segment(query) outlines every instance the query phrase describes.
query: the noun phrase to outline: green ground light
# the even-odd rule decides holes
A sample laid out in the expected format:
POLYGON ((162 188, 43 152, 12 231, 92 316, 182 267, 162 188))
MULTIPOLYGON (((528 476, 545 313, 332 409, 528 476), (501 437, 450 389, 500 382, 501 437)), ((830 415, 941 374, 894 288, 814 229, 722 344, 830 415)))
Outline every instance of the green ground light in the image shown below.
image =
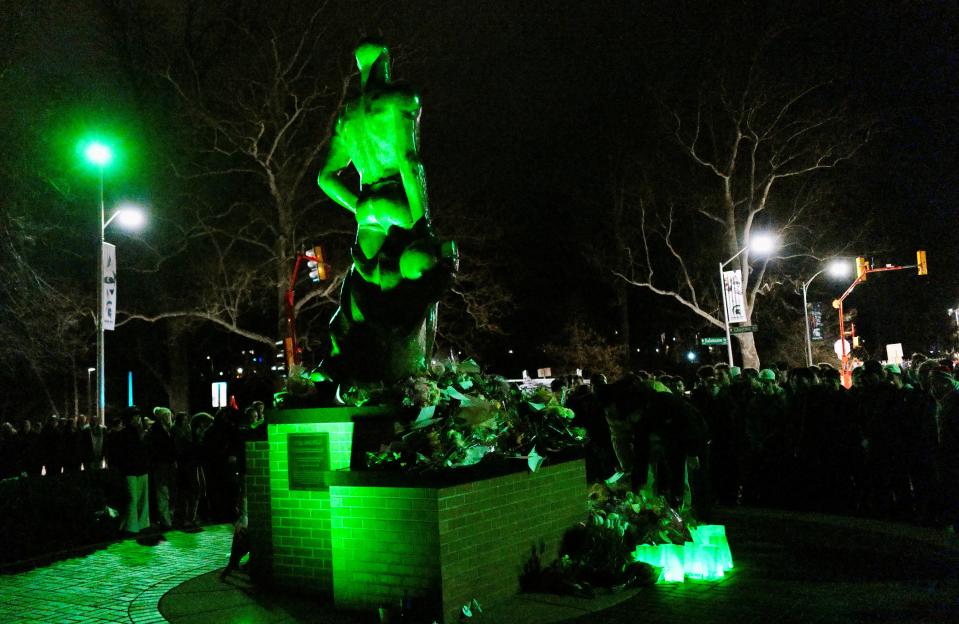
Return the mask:
POLYGON ((733 561, 723 525, 702 525, 690 530, 693 540, 682 545, 670 544, 651 545, 647 544, 640 545, 634 553, 634 559, 663 569, 659 582, 683 582, 687 578, 703 580, 717 580, 723 578, 726 571, 733 568, 733 561))

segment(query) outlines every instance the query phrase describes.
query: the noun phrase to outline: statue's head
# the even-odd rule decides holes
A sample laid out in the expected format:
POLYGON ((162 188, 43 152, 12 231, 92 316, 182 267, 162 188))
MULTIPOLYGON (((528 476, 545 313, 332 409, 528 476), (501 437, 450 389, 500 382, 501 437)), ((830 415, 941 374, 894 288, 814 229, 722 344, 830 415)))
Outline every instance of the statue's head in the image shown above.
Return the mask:
POLYGON ((361 74, 361 85, 365 87, 371 79, 375 83, 385 84, 389 82, 389 70, 390 60, 389 51, 385 43, 379 39, 365 39, 356 47, 355 54, 358 68, 361 74))

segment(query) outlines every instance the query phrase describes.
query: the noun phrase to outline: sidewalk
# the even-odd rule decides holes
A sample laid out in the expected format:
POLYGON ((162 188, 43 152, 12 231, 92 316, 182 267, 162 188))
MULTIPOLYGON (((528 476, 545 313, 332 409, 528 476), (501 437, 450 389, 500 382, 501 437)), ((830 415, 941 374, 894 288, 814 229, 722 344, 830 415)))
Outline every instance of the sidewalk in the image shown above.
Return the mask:
POLYGON ((207 526, 204 532, 189 534, 173 531, 166 534, 167 541, 154 546, 141 546, 133 540, 118 542, 88 555, 65 560, 14 575, 0 577, 0 623, 40 623, 47 624, 88 622, 95 623, 151 624, 164 621, 157 608, 160 599, 167 591, 205 572, 224 566, 228 558, 232 536, 232 525, 207 526))
MULTIPOLYGON (((899 524, 820 515, 760 510, 723 510, 718 521, 726 524, 736 567, 724 581, 664 585, 590 599, 527 594, 487 610, 472 621, 502 624, 569 622, 580 624, 710 622, 816 623, 885 622, 900 624, 959 621, 959 550, 947 547, 941 533, 899 524)), ((328 624, 368 624, 377 620, 372 614, 340 614, 315 599, 261 591, 251 585, 244 575, 238 573, 221 583, 216 573, 226 563, 231 537, 230 526, 214 526, 199 534, 167 533, 168 541, 151 548, 127 540, 94 553, 15 575, 0 577, 0 622, 96 622, 200 624, 236 623, 321 622, 328 624)))

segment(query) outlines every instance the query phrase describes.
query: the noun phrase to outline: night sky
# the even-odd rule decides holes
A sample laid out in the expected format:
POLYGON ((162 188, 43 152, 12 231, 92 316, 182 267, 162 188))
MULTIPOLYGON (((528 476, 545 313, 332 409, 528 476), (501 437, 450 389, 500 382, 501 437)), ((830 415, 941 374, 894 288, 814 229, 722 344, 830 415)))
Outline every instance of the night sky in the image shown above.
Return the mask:
MULTIPOLYGON (((356 39, 381 34, 396 52, 395 76, 417 86, 423 94, 422 145, 435 219, 441 228, 443 207, 457 202, 506 226, 498 244, 509 265, 500 278, 514 294, 517 310, 503 322, 509 337, 492 339, 497 349, 515 348, 526 369, 541 363, 534 354, 545 343, 556 341, 572 316, 583 316, 603 334, 612 327, 612 292, 605 272, 599 276, 584 245, 613 199, 611 182, 620 168, 635 177, 654 167, 667 171, 682 159, 664 130, 661 102, 688 101, 717 66, 740 70, 756 50, 761 33, 781 29, 764 60, 786 82, 828 77, 832 90, 849 100, 851 115, 874 119, 876 132, 855 159, 831 175, 838 186, 837 219, 865 224, 853 251, 876 259, 877 263, 913 263, 916 248, 928 249, 930 277, 918 278, 912 272, 872 277, 849 301, 859 314, 859 330, 871 346, 903 341, 907 352, 935 347, 951 331, 946 309, 959 304, 956 233, 959 86, 956 7, 950 2, 821 3, 563 2, 479 3, 430 0, 410 2, 331 2, 326 47, 339 52, 345 67, 356 39)), ((97 2, 89 2, 45 19, 45 46, 22 51, 21 66, 39 91, 56 75, 71 75, 76 104, 134 121, 138 104, 127 90, 131 79, 112 63, 97 2)), ((662 331, 690 336, 703 325, 674 304, 636 290, 629 300, 634 344, 649 346, 662 331)), ((138 174, 113 184, 111 194, 144 193, 164 175, 145 166, 138 174)), ((841 289, 823 279, 812 290, 813 298, 827 302, 841 289)), ((517 374, 519 366, 492 355, 490 364, 517 374)), ((140 121, 138 132, 146 136, 163 130, 140 121)), ((154 3, 175 16, 182 3, 154 3)), ((795 266, 796 275, 810 273, 808 264, 795 266)))

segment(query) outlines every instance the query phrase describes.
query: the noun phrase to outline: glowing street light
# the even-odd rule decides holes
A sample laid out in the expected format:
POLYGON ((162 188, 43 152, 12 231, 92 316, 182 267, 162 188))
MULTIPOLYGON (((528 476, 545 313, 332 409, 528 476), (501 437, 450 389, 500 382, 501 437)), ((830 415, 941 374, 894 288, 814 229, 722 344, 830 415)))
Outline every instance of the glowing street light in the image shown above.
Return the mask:
POLYGON ((852 273, 852 264, 848 261, 840 259, 834 259, 824 267, 803 283, 802 289, 803 295, 803 307, 805 322, 805 335, 807 355, 807 366, 812 366, 811 337, 811 332, 809 322, 809 316, 807 308, 807 295, 808 287, 814 279, 824 272, 828 273, 831 277, 839 279, 846 277, 852 273))
POLYGON ((747 247, 751 252, 760 255, 769 255, 777 249, 778 245, 778 237, 774 235, 766 233, 760 233, 750 237, 750 241, 747 247))
POLYGON ((98 141, 92 141, 85 146, 84 155, 88 162, 102 168, 110 164, 113 159, 113 151, 110 147, 103 143, 98 141))
POLYGON ((729 317, 729 307, 726 294, 727 286, 724 277, 724 267, 747 251, 761 256, 773 253, 778 247, 778 237, 768 233, 750 234, 748 243, 734 255, 724 262, 719 262, 720 294, 723 302, 724 322, 726 337, 728 361, 729 365, 733 366, 733 358, 729 317))
POLYGON ((141 207, 130 203, 124 203, 119 206, 105 223, 103 227, 105 228, 111 224, 114 220, 123 228, 131 231, 135 231, 143 227, 146 221, 145 213, 141 207))

